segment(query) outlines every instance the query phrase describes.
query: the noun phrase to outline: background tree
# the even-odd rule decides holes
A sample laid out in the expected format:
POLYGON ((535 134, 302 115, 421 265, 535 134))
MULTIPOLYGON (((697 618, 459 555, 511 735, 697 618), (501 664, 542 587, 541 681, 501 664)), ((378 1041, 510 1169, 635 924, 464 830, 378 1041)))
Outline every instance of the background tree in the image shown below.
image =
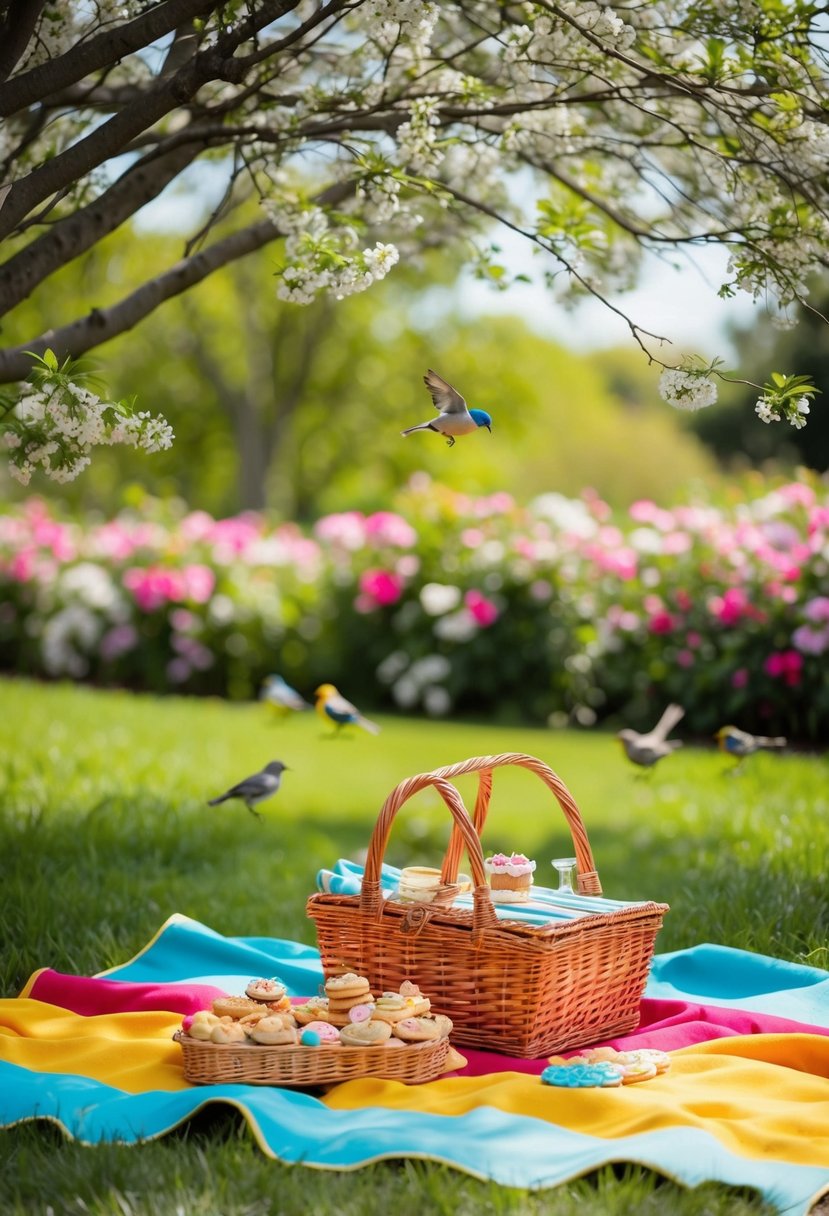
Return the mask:
MULTIPOLYGON (((55 351, 33 388, 6 400, 12 462, 28 477, 37 466, 73 475, 92 444, 132 435, 129 407, 82 396, 63 363, 134 327, 163 303, 225 266, 280 240, 281 294, 296 303, 362 291, 425 243, 449 237, 500 286, 510 274, 479 234, 482 220, 523 233, 544 254, 541 271, 556 293, 590 293, 618 312, 614 294, 633 284, 644 253, 685 255, 702 244, 725 246, 731 256, 721 295, 746 290, 784 309, 802 297, 807 276, 825 263, 829 237, 827 218, 826 62, 821 33, 824 6, 811 0, 671 0, 603 6, 590 0, 493 7, 470 0, 441 5, 425 0, 249 0, 141 0, 23 4, 1 0, 0 113, 0 236, 7 252, 0 270, 0 301, 7 312, 175 183, 211 196, 177 259, 149 267, 143 281, 116 300, 0 350, 0 383, 20 382, 32 372, 31 352, 55 351), (64 418, 92 411, 99 421, 77 434, 55 424, 47 405, 57 393, 64 418), (248 196, 260 200, 263 217, 250 222, 236 205, 248 196)), ((717 364, 669 359, 664 341, 628 318, 632 338, 663 371, 662 395, 680 408, 698 408, 715 400, 717 364)), ((761 388, 761 417, 784 416, 799 426, 812 390, 808 382, 782 378, 761 388)))
MULTIPOLYGON (((417 470, 445 482, 450 467, 470 492, 509 491, 521 502, 550 489, 576 496, 588 484, 619 508, 640 497, 666 498, 690 482, 716 479, 715 465, 698 440, 683 430, 685 417, 660 406, 647 370, 631 348, 580 355, 543 339, 514 316, 461 319, 445 256, 431 253, 429 267, 404 266, 373 290, 337 303, 325 297, 304 309, 279 300, 271 289, 272 267, 264 256, 227 266, 186 295, 168 301, 134 332, 108 342, 99 351, 102 374, 117 396, 131 391, 171 420, 177 443, 148 464, 140 454, 119 447, 61 493, 73 505, 112 511, 134 480, 157 496, 176 495, 220 515, 267 504, 286 518, 311 519, 328 510, 381 508, 417 470), (421 377, 430 364, 458 383, 470 399, 495 411, 496 440, 484 433, 450 451, 434 434, 396 440, 399 429, 429 415, 431 405, 421 377)), ((176 237, 124 228, 57 275, 22 305, 5 329, 9 338, 61 320, 85 302, 105 304, 121 285, 139 281, 147 265, 170 249, 176 237)), ((13 492, 0 471, 0 488, 7 499, 13 492)))

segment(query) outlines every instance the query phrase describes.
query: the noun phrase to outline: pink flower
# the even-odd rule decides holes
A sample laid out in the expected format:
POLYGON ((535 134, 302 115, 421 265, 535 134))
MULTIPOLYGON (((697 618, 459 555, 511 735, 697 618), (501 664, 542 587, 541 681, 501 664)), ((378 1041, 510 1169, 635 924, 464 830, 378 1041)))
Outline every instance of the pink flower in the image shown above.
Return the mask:
POLYGON ((169 602, 180 602, 184 597, 184 581, 179 571, 156 566, 146 568, 136 567, 126 569, 122 580, 123 584, 132 594, 138 608, 145 613, 155 612, 169 602))
POLYGON ((486 597, 479 590, 471 589, 464 595, 464 602, 466 607, 479 627, 486 628, 492 625, 498 617, 499 613, 495 603, 486 597))
POLYGON ((417 540, 417 534, 410 524, 400 516, 391 512, 381 511, 368 516, 363 521, 366 536, 377 545, 386 545, 404 548, 408 548, 414 546, 417 540))
POLYGON ((684 668, 689 668, 693 666, 695 662, 695 657, 692 651, 685 649, 681 649, 677 654, 676 658, 678 665, 684 668))
POLYGON ((794 686, 800 683, 803 664, 803 657, 798 651, 794 650, 771 652, 764 663, 764 671, 773 678, 782 678, 787 685, 794 686))
POLYGON ((814 629, 808 625, 803 625, 793 631, 792 640, 793 645, 804 654, 821 655, 829 648, 829 626, 819 630, 814 629))
POLYGON ((111 661, 134 648, 138 642, 138 632, 131 624, 121 624, 113 627, 104 635, 99 644, 99 651, 101 658, 105 661, 111 661))
POLYGON ((184 598, 197 603, 207 603, 211 598, 215 585, 216 580, 214 572, 207 566, 200 564, 193 564, 185 567, 183 572, 184 588, 184 598))
POLYGON ((730 683, 731 682, 732 687, 739 689, 745 687, 749 681, 749 671, 745 668, 737 668, 732 674, 730 683))
POLYGON ((351 550, 359 549, 364 545, 366 538, 365 522, 363 516, 357 511, 331 514, 322 518, 314 526, 314 531, 319 540, 333 544, 351 550))
POLYGON ((736 625, 748 612, 750 607, 748 597, 742 589, 733 587, 727 589, 722 596, 712 597, 708 602, 709 611, 724 625, 730 627, 736 625))
POLYGON ((666 610, 663 609, 653 614, 648 621, 648 628, 651 633, 660 635, 670 633, 676 628, 677 622, 676 618, 666 610))
POLYGON ((829 597, 823 596, 817 596, 807 602, 804 606, 804 615, 806 619, 814 623, 829 622, 829 597))
POLYGON ((380 569, 371 569, 364 572, 360 577, 359 581, 360 599, 367 602, 375 607, 384 607, 396 603, 401 597, 404 584, 403 579, 396 572, 380 569))

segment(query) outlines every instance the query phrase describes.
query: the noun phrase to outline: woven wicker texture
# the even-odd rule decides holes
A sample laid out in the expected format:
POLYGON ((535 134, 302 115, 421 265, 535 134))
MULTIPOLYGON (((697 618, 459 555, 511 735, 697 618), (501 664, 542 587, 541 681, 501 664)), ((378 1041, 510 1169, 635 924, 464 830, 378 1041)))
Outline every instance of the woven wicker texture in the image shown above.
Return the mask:
POLYGON ((182 1047, 185 1080, 194 1084, 240 1083, 298 1088, 316 1088, 363 1077, 376 1077, 414 1084, 436 1079, 444 1070, 449 1050, 448 1038, 394 1048, 384 1046, 352 1047, 324 1044, 316 1047, 300 1046, 268 1046, 257 1044, 216 1044, 192 1038, 178 1031, 173 1037, 182 1047))
POLYGON ((368 977, 374 991, 396 991, 402 981, 414 977, 431 999, 433 1012, 447 1014, 453 1021, 452 1041, 529 1059, 598 1042, 635 1028, 655 942, 667 905, 650 902, 547 926, 498 919, 487 884, 479 835, 489 808, 493 769, 514 764, 535 773, 555 796, 569 827, 577 860, 577 890, 583 894, 602 894, 582 816, 562 780, 543 762, 521 752, 474 758, 410 778, 397 785, 382 807, 370 841, 360 895, 313 894, 306 908, 315 925, 325 976, 351 971, 368 977), (438 790, 454 820, 452 833, 442 869, 442 880, 450 894, 465 847, 473 880, 473 909, 452 907, 450 900, 413 906, 381 897, 380 873, 393 820, 406 801, 428 785, 438 790), (478 798, 471 818, 450 778, 474 772, 479 773, 478 798))

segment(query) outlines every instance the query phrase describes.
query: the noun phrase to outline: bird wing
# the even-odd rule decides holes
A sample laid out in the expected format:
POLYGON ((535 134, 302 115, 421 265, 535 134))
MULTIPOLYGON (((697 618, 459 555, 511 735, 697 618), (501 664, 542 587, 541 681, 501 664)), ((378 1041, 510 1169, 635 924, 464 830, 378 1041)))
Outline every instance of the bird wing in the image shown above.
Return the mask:
POLYGON ((431 395, 435 407, 442 414, 461 414, 467 412, 467 406, 464 398, 450 385, 430 368, 424 377, 424 381, 431 395))
POLYGON ((356 722, 361 716, 356 707, 340 694, 328 697, 325 703, 324 710, 334 721, 343 722, 356 722))
POLYGON ((655 728, 650 733, 650 737, 654 740, 663 741, 674 727, 682 718, 685 712, 683 708, 677 704, 672 703, 667 706, 655 728))

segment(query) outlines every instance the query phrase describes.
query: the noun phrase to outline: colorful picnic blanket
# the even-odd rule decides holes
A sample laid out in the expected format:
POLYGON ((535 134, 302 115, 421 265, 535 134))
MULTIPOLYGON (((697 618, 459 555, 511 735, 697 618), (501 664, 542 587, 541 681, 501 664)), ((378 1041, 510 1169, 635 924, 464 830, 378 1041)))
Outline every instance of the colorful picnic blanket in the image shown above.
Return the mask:
POLYGON ((279 974, 294 996, 315 993, 323 979, 316 950, 303 944, 268 938, 227 938, 186 917, 173 915, 136 958, 97 977, 70 976, 45 968, 33 974, 19 997, 0 1001, 0 1127, 36 1118, 52 1119, 82 1143, 115 1140, 131 1143, 165 1134, 207 1103, 228 1102, 244 1113, 263 1152, 279 1160, 335 1170, 408 1155, 429 1158, 505 1185, 530 1189, 548 1188, 610 1162, 638 1162, 689 1187, 708 1180, 755 1189, 782 1213, 801 1216, 829 1189, 829 972, 710 944, 655 957, 637 1032, 611 1041, 617 1047, 650 1045, 671 1052, 671 1070, 647 1082, 610 1090, 563 1090, 541 1084, 539 1075, 547 1061, 527 1061, 461 1048, 467 1067, 423 1086, 367 1078, 336 1086, 323 1095, 236 1084, 192 1087, 183 1080, 180 1048, 171 1039, 184 1014, 209 1004, 216 992, 239 993, 251 977, 279 974))

